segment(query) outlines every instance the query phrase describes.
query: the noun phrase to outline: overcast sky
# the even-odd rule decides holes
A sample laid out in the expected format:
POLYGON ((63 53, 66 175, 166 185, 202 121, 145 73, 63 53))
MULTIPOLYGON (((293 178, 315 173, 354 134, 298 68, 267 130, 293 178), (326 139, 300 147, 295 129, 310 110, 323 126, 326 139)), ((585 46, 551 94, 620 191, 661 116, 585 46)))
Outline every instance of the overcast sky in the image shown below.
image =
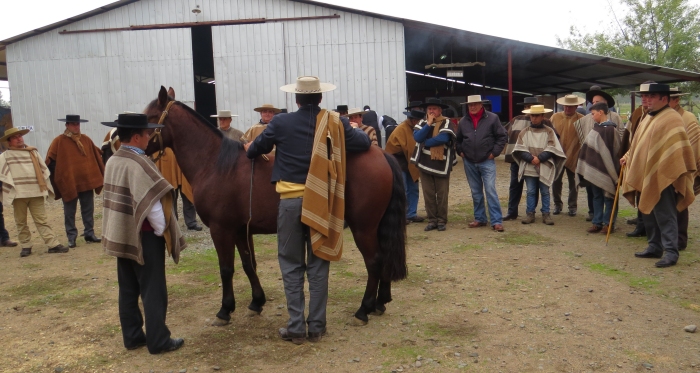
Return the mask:
MULTIPOLYGON (((568 36, 570 27, 575 24, 581 31, 610 30, 616 26, 615 15, 620 19, 624 18, 624 8, 618 0, 597 0, 577 1, 548 0, 528 1, 505 0, 469 1, 442 0, 420 1, 411 0, 399 2, 383 0, 325 0, 324 2, 341 6, 447 26, 512 39, 556 47, 557 36, 564 38, 568 36)), ((101 0, 68 0, 58 1, 36 0, 2 0, 2 15, 0 19, 0 41, 8 38, 85 12, 113 2, 101 0)), ((0 91, 5 99, 9 97, 8 82, 0 82, 0 91)), ((689 0, 692 5, 700 5, 700 0, 689 0)), ((188 0, 197 3, 202 0, 188 0)))

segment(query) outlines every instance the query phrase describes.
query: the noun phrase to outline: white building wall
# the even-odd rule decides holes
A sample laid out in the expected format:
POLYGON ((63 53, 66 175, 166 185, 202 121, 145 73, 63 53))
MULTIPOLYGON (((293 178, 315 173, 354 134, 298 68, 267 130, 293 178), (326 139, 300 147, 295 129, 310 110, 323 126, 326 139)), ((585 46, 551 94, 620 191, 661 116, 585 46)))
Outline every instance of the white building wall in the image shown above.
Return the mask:
MULTIPOLYGON (((338 86, 337 90, 326 95, 322 106, 331 109, 340 104, 358 107, 368 104, 379 113, 390 115, 400 121, 406 100, 403 24, 311 5, 281 0, 143 0, 66 26, 61 29, 75 30, 124 27, 138 25, 261 18, 303 17, 338 14, 341 18, 264 24, 213 27, 214 54, 216 58, 217 102, 220 109, 230 109, 241 116, 234 121, 234 126, 244 130, 259 118, 252 108, 266 102, 296 110, 292 94, 282 95, 278 88, 301 75, 315 75, 338 86), (190 12, 196 5, 200 6, 200 15, 190 12)), ((161 30, 112 32, 61 35, 55 30, 13 44, 7 47, 8 70, 13 99, 13 118, 16 127, 34 125, 35 131, 27 136, 27 142, 45 153, 51 140, 65 129, 56 119, 77 112, 91 121, 82 128, 97 144, 107 131, 98 122, 114 119, 115 114, 124 111, 141 111, 155 96, 160 85, 173 86, 180 101, 191 103, 194 99, 194 79, 192 69, 191 34, 189 29, 161 30)))

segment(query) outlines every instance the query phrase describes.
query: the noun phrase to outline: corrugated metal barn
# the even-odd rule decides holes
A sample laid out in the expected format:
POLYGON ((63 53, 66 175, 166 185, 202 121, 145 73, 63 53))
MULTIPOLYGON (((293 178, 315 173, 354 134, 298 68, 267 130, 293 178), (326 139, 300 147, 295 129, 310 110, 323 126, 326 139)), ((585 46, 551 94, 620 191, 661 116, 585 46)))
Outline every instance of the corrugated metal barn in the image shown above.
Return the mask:
POLYGON ((16 127, 33 126, 26 140, 44 153, 53 138, 64 131, 64 124, 55 120, 67 114, 80 114, 92 122, 81 127, 94 141, 100 142, 107 130, 97 122, 115 119, 116 114, 125 111, 140 111, 154 98, 161 85, 174 87, 178 99, 188 104, 207 117, 218 109, 229 109, 238 116, 231 125, 244 131, 260 118, 252 109, 266 102, 295 111, 294 95, 286 95, 277 88, 302 75, 315 75, 338 86, 337 90, 324 95, 323 107, 331 109, 340 104, 358 107, 369 105, 380 114, 388 114, 401 122, 407 101, 440 96, 460 113, 459 103, 469 94, 487 95, 494 103, 494 109, 504 122, 517 113, 517 104, 525 95, 552 95, 544 101, 553 103, 556 96, 572 92, 586 92, 593 84, 604 88, 632 87, 646 80, 668 83, 700 80, 700 74, 505 39, 478 33, 305 0, 121 0, 86 13, 4 40, 0 42, 0 80, 10 81, 13 120, 16 127), (462 73, 462 78, 447 78, 447 71, 462 73))

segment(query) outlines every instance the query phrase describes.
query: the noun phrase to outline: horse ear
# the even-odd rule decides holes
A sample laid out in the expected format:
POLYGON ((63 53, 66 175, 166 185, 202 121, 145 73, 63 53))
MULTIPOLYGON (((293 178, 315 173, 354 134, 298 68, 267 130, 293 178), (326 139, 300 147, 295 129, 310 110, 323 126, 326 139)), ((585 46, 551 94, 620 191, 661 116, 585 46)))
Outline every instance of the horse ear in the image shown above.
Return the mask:
POLYGON ((167 92, 170 97, 174 99, 175 99, 176 96, 175 93, 174 89, 171 87, 170 86, 167 92))
POLYGON ((163 108, 167 105, 168 99, 168 94, 164 86, 161 86, 158 96, 158 103, 159 107, 163 108))

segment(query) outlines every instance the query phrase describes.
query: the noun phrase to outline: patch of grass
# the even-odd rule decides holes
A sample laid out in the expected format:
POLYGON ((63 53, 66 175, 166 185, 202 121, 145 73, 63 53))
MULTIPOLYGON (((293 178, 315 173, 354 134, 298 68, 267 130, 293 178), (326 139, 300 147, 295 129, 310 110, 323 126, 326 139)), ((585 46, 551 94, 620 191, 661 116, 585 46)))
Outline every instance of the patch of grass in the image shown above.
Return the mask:
POLYGON ((337 302, 360 302, 364 294, 365 287, 361 286, 354 286, 347 288, 339 288, 333 289, 332 287, 329 293, 329 298, 337 302))
POLYGON ((449 207, 448 218, 448 222, 458 222, 471 221, 473 218, 473 208, 472 204, 460 203, 449 207))
POLYGON ((277 255, 277 235, 255 235, 253 237, 256 256, 266 256, 277 255))
POLYGON ((546 244, 550 244, 554 241, 550 238, 537 233, 529 232, 526 233, 517 231, 506 232, 498 236, 497 240, 504 243, 514 245, 523 245, 546 244))
POLYGON ((87 290, 80 288, 75 289, 65 288, 58 290, 52 291, 34 298, 27 301, 27 305, 35 307, 38 306, 51 305, 73 309, 89 306, 94 306, 104 303, 104 296, 100 293, 89 293, 87 290))
POLYGON ((185 298, 198 295, 210 293, 217 291, 214 287, 209 287, 190 284, 168 284, 168 292, 170 296, 175 297, 185 298))
POLYGON ((348 270, 336 270, 334 275, 337 276, 344 278, 356 278, 357 276, 356 274, 348 270))
POLYGON ((614 278, 619 281, 628 284, 630 287, 646 289, 651 289, 655 287, 659 284, 659 281, 653 278, 647 277, 638 277, 626 272, 610 266, 606 264, 596 263, 586 263, 585 265, 592 271, 614 278))
POLYGON ((119 324, 107 324, 109 325, 104 325, 101 327, 102 331, 102 334, 112 335, 121 333, 121 328, 119 324))
POLYGON ((471 250, 475 250, 482 249, 482 245, 470 243, 471 244, 463 243, 458 243, 460 244, 456 244, 451 247, 451 250, 458 253, 463 253, 471 250))
POLYGON ((421 329, 426 336, 433 337, 433 336, 450 337, 458 338, 462 340, 466 340, 475 336, 476 336, 476 332, 475 327, 467 324, 456 322, 448 323, 427 323, 422 326, 421 329))
POLYGON ((689 309, 698 312, 700 312, 700 304, 698 304, 688 301, 683 301, 679 304, 684 308, 689 309))
POLYGON ((384 356, 388 356, 398 361, 414 361, 419 356, 425 356, 429 354, 425 348, 413 346, 400 346, 392 347, 391 345, 381 351, 384 356))
POLYGON ((637 211, 636 209, 626 208, 618 208, 618 218, 628 218, 637 217, 637 211))
POLYGON ((66 289, 71 289, 80 283, 84 281, 83 279, 73 278, 65 276, 54 276, 54 277, 26 280, 24 284, 9 288, 8 292, 14 296, 25 297, 36 297, 45 296, 58 293, 66 289))
POLYGON ((24 263, 26 264, 22 264, 22 268, 25 269, 32 270, 36 270, 41 268, 43 267, 39 264, 33 263, 24 263))
POLYGON ((170 265, 166 266, 166 272, 169 274, 189 274, 193 275, 200 280, 209 283, 214 283, 220 281, 218 257, 215 249, 211 248, 200 252, 194 251, 185 251, 181 257, 178 265, 170 265))

